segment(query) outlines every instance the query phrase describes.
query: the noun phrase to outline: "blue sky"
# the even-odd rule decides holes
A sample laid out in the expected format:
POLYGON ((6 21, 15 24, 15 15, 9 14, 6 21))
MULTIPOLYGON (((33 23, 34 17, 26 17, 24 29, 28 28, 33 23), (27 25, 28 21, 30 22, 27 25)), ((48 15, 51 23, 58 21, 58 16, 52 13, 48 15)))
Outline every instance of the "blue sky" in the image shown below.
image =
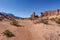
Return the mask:
POLYGON ((52 10, 60 9, 60 0, 0 0, 0 12, 12 13, 13 14, 20 17, 28 17, 34 12, 36 12, 37 15, 40 15, 40 13, 45 11, 52 10))

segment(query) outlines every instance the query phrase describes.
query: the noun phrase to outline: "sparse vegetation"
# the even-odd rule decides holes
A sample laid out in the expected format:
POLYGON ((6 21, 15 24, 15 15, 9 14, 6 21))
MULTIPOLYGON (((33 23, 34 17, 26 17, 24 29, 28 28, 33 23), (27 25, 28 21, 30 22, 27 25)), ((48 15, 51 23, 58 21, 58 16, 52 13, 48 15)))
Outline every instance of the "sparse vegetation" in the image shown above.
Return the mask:
POLYGON ((18 21, 17 22, 14 18, 10 24, 11 24, 15 26, 19 26, 18 21))
POLYGON ((54 21, 55 21, 55 18, 52 18, 49 20, 54 21))
POLYGON ((48 19, 41 19, 40 22, 46 24, 48 24, 48 19))
POLYGON ((33 23, 36 24, 42 23, 47 24, 48 24, 48 18, 45 19, 33 20, 33 23))
POLYGON ((14 35, 15 34, 11 34, 13 33, 8 30, 6 30, 3 32, 3 36, 4 35, 8 37, 13 37, 14 35))
POLYGON ((60 24, 60 18, 59 18, 54 21, 59 24, 60 24))
POLYGON ((50 20, 54 21, 59 24, 60 24, 60 18, 51 18, 50 20))

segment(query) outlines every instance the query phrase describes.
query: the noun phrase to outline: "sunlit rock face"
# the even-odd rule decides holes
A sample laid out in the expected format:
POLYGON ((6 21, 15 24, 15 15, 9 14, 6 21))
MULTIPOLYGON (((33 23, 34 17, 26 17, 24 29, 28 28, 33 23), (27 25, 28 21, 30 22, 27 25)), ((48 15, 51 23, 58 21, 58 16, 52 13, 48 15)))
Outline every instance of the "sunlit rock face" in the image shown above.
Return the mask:
POLYGON ((33 20, 37 18, 39 18, 39 16, 34 13, 36 12, 33 12, 30 18, 33 20))
POLYGON ((53 10, 42 12, 41 13, 41 17, 52 17, 59 16, 60 14, 60 10, 58 8, 57 10, 53 10))
POLYGON ((35 12, 33 12, 31 16, 31 19, 35 19, 35 12))

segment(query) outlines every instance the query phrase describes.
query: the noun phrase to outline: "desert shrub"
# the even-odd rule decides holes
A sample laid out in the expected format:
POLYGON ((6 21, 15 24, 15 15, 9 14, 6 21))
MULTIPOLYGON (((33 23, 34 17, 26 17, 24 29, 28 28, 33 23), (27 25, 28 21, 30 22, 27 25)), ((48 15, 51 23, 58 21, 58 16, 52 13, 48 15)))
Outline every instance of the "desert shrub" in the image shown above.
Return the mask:
POLYGON ((11 21, 13 22, 9 23, 15 26, 18 26, 18 21, 16 21, 15 19, 11 21))
POLYGON ((55 19, 58 19, 56 16, 55 19))
POLYGON ((40 22, 46 24, 48 24, 48 20, 46 19, 41 19, 40 22))
POLYGON ((50 20, 54 21, 59 24, 60 24, 60 18, 51 18, 50 20))
POLYGON ((51 21, 55 21, 55 18, 50 18, 51 21))
POLYGON ((43 24, 48 24, 48 20, 46 19, 39 19, 41 20, 33 21, 34 24, 45 23, 43 24))
POLYGON ((59 18, 54 21, 59 24, 60 24, 60 18, 59 18))
POLYGON ((48 18, 40 19, 34 20, 32 21, 34 24, 45 23, 43 24, 48 24, 48 19, 50 18, 46 17, 48 18))
POLYGON ((3 36, 4 35, 8 37, 13 37, 14 35, 15 34, 11 34, 13 33, 8 30, 6 30, 3 32, 3 36))

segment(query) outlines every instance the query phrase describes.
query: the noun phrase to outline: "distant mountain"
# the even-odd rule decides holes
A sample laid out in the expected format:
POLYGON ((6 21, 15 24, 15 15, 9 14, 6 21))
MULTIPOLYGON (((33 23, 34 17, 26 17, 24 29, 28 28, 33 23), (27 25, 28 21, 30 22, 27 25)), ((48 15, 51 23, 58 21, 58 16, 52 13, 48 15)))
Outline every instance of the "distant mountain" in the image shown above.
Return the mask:
POLYGON ((21 17, 14 16, 13 14, 12 14, 7 14, 7 15, 17 19, 21 17))
POLYGON ((19 18, 21 18, 13 15, 14 14, 12 14, 1 12, 0 11, 0 15, 2 15, 6 17, 10 17, 18 19, 19 18))

